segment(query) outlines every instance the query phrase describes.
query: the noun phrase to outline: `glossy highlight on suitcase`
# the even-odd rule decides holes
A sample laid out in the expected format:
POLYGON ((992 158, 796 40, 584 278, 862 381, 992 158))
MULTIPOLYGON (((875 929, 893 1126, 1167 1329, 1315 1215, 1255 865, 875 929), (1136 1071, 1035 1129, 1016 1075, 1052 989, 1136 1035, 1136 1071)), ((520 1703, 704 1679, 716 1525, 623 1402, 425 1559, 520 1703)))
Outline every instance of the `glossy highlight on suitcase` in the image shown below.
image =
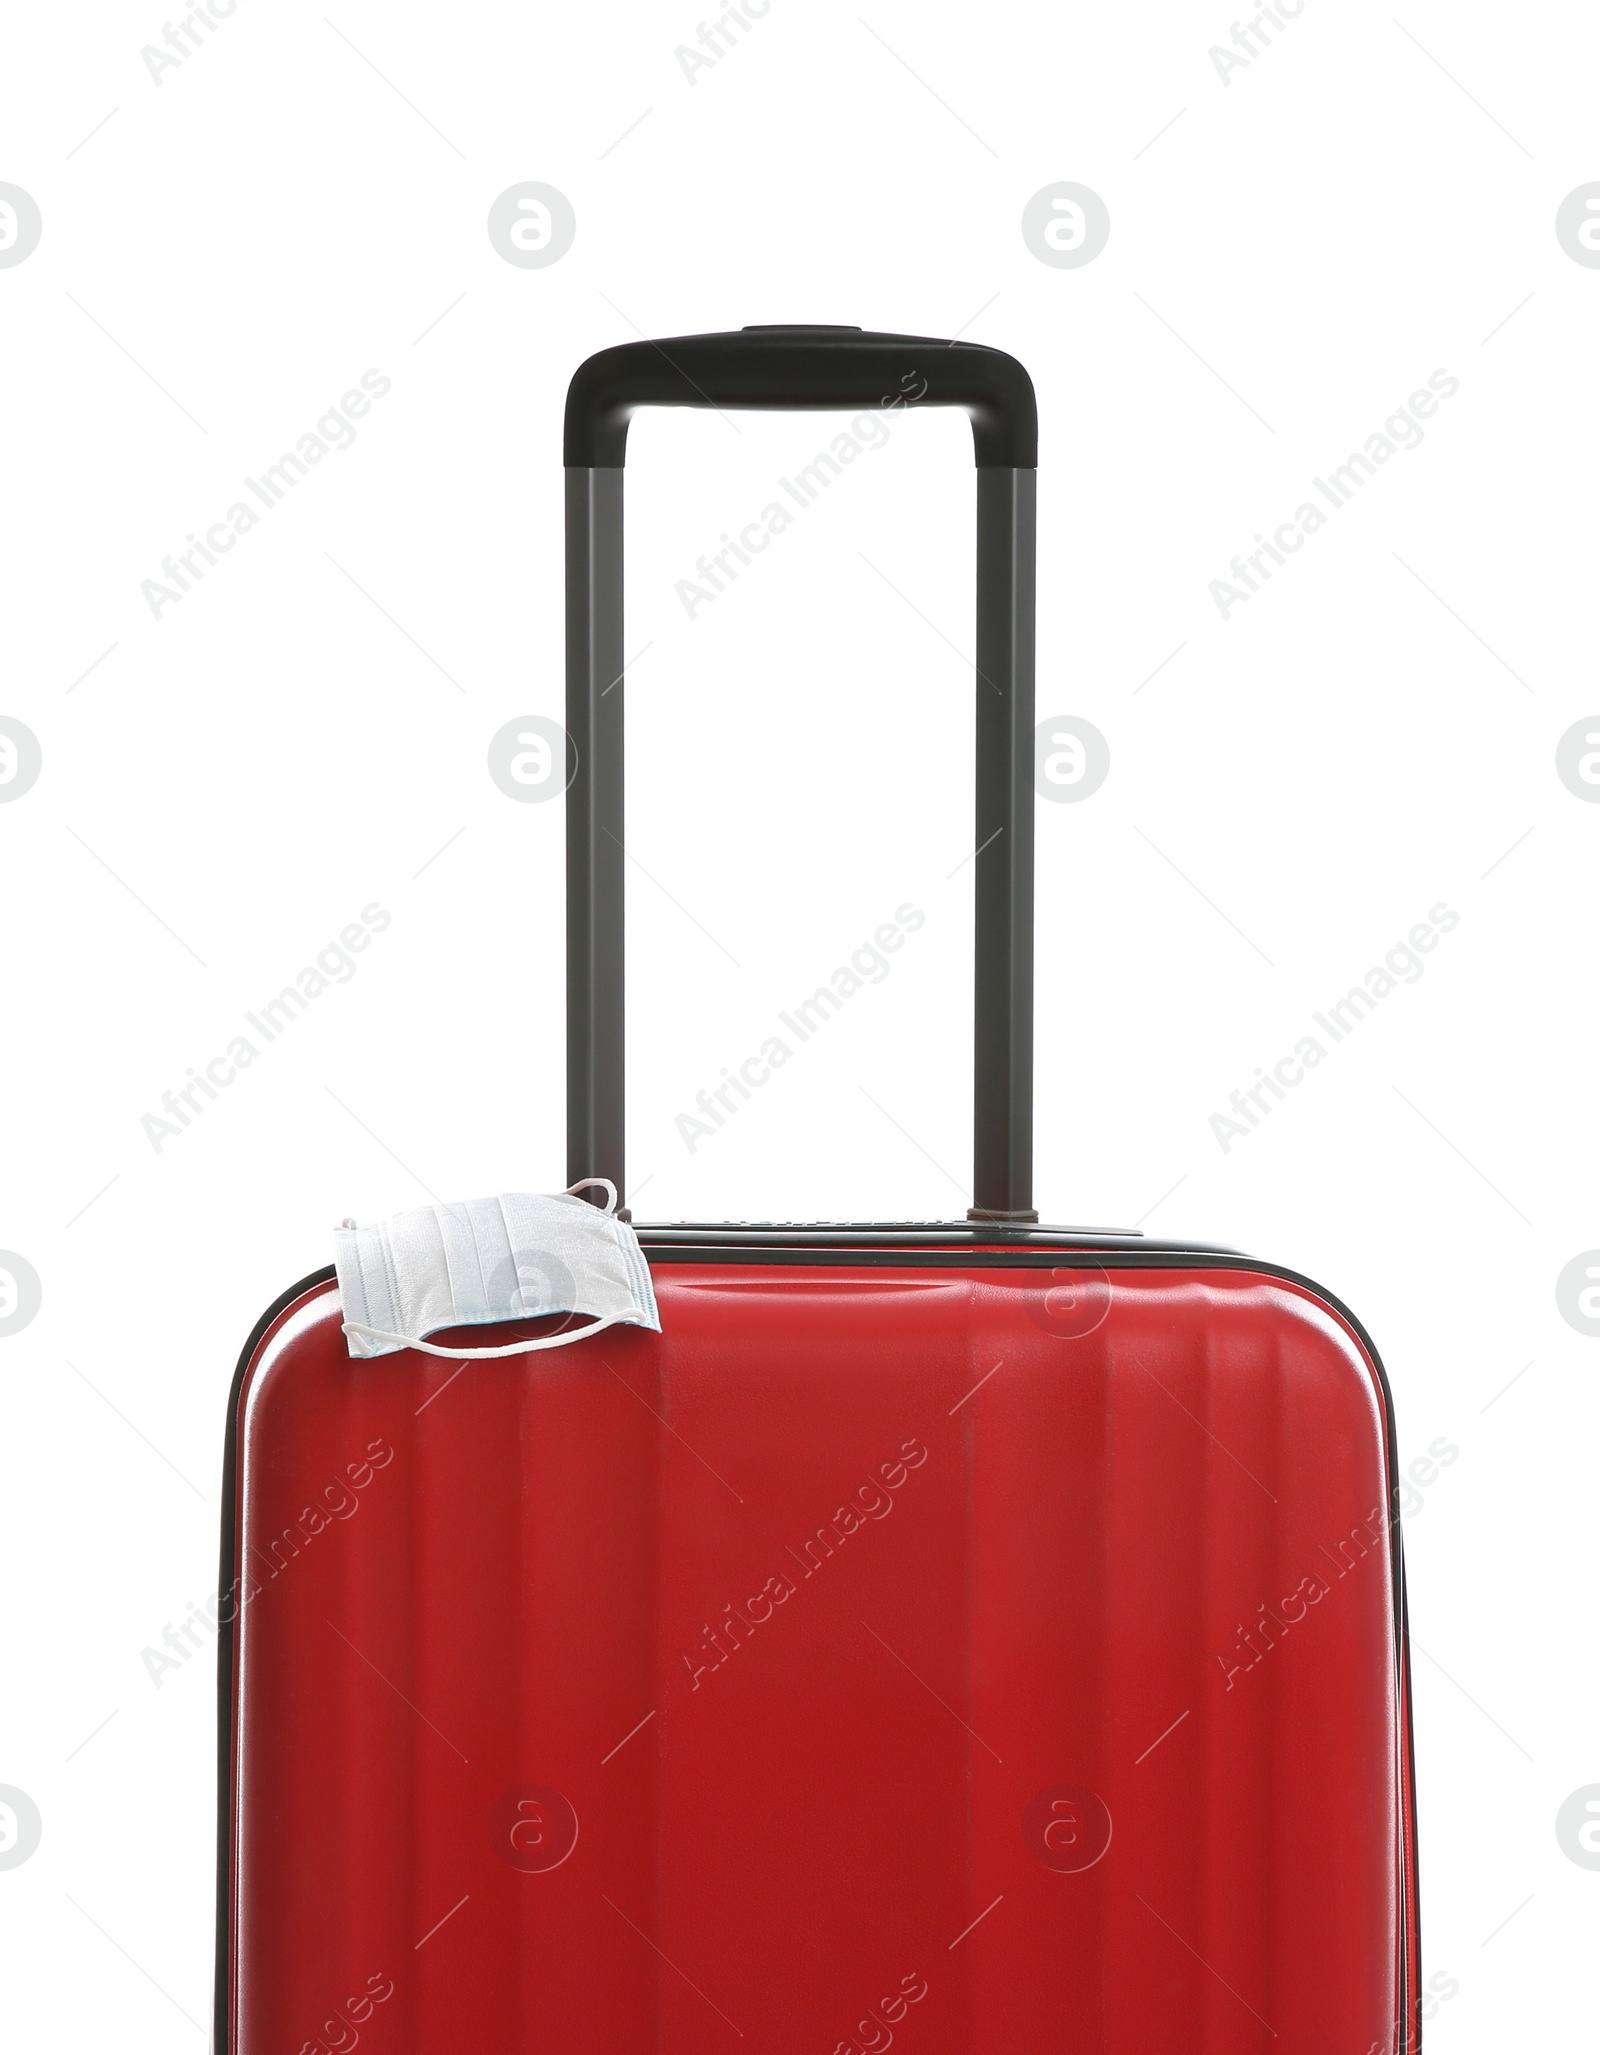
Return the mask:
MULTIPOLYGON (((1421 2034, 1410 1723, 1392 1407, 1377 1352, 1351 1313, 1306 1279, 1226 1251, 1040 1227, 1031 1210, 1032 390, 1021 367, 994 351, 844 330, 775 329, 610 350, 578 372, 569 409, 569 1175, 622 1178, 621 713, 621 495, 626 413, 636 404, 866 406, 914 374, 974 417, 979 523, 977 993, 974 1209, 952 1225, 641 1227, 663 1331, 616 1328, 563 1349, 460 1364, 411 1352, 352 1360, 331 1270, 291 1288, 250 1336, 229 1405, 223 1546, 217 2047, 233 2055, 558 2049, 610 2055, 737 2049, 937 2055, 1410 2052, 1421 2034)), ((549 1321, 432 1337, 466 1347, 549 1331, 549 1321)))

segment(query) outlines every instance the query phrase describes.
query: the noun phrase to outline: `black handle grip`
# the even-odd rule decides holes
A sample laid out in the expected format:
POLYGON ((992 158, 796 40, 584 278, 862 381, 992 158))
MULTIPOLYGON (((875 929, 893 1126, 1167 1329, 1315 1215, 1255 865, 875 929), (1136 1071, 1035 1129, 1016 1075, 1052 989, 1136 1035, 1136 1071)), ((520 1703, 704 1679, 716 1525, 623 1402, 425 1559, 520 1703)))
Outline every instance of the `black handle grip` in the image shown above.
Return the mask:
POLYGON ((937 405, 962 406, 972 418, 976 465, 993 468, 1032 468, 1037 462, 1037 415, 1032 382, 1021 364, 1007 354, 976 344, 866 332, 856 328, 787 325, 620 345, 588 359, 571 381, 565 419, 565 464, 570 468, 622 467, 629 417, 641 406, 682 406, 727 409, 809 410, 937 405))
POLYGON ((1031 380, 1014 358, 985 348, 835 329, 788 327, 620 346, 588 360, 571 381, 566 420, 567 726, 576 764, 567 795, 568 1180, 608 1177, 624 1195, 625 1055, 624 1048, 623 463, 628 416, 641 404, 817 409, 911 404, 962 404, 973 418, 977 472, 974 1149, 973 1220, 1013 1225, 1037 1220, 1032 1206, 1035 496, 1036 414, 1031 380))

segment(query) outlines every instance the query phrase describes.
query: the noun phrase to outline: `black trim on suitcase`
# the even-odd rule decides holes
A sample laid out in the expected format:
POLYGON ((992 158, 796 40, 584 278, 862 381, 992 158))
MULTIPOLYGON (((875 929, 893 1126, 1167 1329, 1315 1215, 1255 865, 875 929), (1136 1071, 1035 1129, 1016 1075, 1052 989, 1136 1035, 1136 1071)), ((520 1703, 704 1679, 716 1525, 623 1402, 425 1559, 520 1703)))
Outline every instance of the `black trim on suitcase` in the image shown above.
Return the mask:
POLYGON ((213 2009, 213 2055, 228 2055, 233 1770, 234 1588, 236 1568, 237 1458, 239 1400, 252 1359, 273 1323, 301 1297, 336 1278, 335 1268, 331 1264, 302 1278, 272 1302, 253 1327, 239 1358, 229 1391, 222 1478, 217 1653, 218 1740, 216 1960, 213 2009))

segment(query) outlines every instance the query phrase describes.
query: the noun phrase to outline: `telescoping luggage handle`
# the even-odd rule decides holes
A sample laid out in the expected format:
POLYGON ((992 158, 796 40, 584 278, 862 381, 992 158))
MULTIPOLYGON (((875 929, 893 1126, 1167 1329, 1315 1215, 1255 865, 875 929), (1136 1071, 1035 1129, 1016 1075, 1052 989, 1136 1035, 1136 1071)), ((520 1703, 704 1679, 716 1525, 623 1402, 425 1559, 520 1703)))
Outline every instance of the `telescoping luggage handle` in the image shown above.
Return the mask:
POLYGON ((604 1176, 625 1192, 623 606, 623 472, 628 419, 641 406, 819 410, 908 405, 960 405, 971 417, 977 470, 974 1163, 972 1221, 1023 1225, 1037 1220, 1032 1201, 1033 806, 1037 416, 1031 380, 1015 358, 978 345, 830 327, 778 326, 613 347, 585 361, 571 381, 565 417, 567 724, 575 761, 567 798, 568 1167, 570 1180, 604 1176))

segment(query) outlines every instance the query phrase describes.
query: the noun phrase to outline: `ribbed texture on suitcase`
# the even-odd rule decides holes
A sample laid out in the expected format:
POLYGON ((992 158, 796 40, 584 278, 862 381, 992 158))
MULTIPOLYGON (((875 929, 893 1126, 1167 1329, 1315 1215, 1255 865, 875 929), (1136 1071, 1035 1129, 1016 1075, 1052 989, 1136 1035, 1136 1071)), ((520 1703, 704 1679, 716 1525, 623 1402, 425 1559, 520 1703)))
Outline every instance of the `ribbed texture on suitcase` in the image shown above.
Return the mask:
POLYGON ((336 2047, 351 2033, 398 2055, 476 2047, 683 2055, 724 2046, 826 2054, 902 2042, 926 2055, 1069 2051, 1362 2055, 1393 2046, 1402 2000, 1401 1718, 1382 1399, 1373 1371, 1344 1325, 1303 1290, 1246 1271, 982 1269, 919 1269, 678 1265, 656 1271, 664 1333, 614 1332, 561 1352, 483 1363, 348 1359, 331 1293, 314 1294, 262 1345, 241 1402, 232 2012, 237 2055, 336 2047))

